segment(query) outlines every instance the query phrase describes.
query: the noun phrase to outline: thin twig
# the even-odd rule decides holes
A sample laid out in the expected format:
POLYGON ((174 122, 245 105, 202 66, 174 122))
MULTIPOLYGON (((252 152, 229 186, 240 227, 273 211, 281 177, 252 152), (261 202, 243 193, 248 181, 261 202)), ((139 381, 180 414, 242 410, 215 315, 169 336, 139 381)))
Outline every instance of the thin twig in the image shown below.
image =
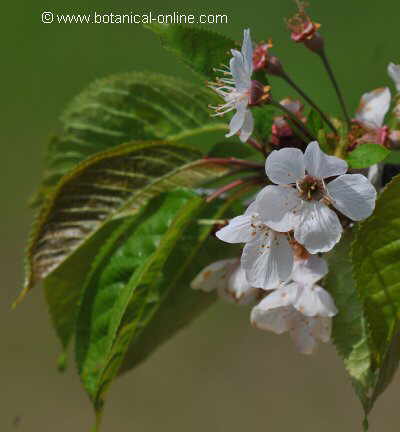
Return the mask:
POLYGON ((337 131, 333 124, 332 123, 326 115, 316 104, 298 85, 285 73, 281 75, 284 80, 304 99, 307 103, 319 113, 321 117, 326 123, 332 131, 333 132, 337 135, 337 131))
POLYGON ((323 52, 324 53, 319 53, 320 58, 321 58, 323 63, 332 83, 336 93, 339 100, 340 105, 348 126, 350 126, 351 122, 345 103, 345 102, 332 69, 330 64, 325 53, 323 52))

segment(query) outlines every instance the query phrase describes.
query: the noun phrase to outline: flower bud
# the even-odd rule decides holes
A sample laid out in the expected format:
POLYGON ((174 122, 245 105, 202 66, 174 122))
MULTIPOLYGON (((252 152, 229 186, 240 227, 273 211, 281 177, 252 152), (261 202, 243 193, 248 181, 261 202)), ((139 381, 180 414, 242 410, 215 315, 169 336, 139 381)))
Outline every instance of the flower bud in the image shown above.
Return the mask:
POLYGON ((281 62, 278 57, 274 56, 270 56, 270 58, 268 64, 266 68, 267 73, 274 76, 284 77, 285 73, 281 62))
POLYGON ((253 71, 257 72, 256 71, 264 69, 267 67, 270 60, 270 57, 268 53, 269 49, 273 47, 272 40, 270 39, 267 44, 262 42, 257 45, 253 52, 253 71))
POLYGON ((303 43, 312 51, 320 54, 324 47, 323 37, 317 32, 321 25, 311 20, 305 11, 307 4, 298 0, 297 0, 298 12, 291 18, 286 21, 287 26, 291 33, 291 39, 297 43, 303 43))

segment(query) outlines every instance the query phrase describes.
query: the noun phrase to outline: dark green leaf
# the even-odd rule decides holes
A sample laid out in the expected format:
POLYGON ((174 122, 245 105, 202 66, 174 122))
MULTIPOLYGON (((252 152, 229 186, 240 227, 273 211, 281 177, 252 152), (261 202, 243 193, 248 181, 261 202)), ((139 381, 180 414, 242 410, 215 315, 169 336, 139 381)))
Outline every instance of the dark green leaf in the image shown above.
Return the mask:
POLYGON ((357 168, 355 169, 365 168, 375 164, 381 162, 390 154, 389 150, 379 145, 370 143, 366 143, 359 146, 347 156, 347 162, 351 168, 357 168))
POLYGON ((28 250, 28 264, 26 285, 21 297, 35 284, 49 275, 108 222, 115 218, 132 216, 153 196, 165 190, 180 186, 195 187, 206 181, 210 181, 227 173, 228 168, 199 159, 200 153, 183 146, 179 146, 162 143, 134 143, 120 146, 116 149, 99 154, 81 164, 71 173, 64 177, 44 207, 35 225, 28 250))
POLYGON ((396 150, 397 151, 391 151, 387 158, 386 158, 384 162, 388 164, 391 164, 400 165, 400 151, 396 150))
POLYGON ((236 46, 234 41, 226 37, 215 32, 198 27, 192 27, 180 25, 156 24, 149 24, 145 26, 157 34, 160 38, 162 45, 185 63, 193 71, 210 80, 214 80, 215 76, 214 68, 220 68, 222 64, 228 65, 230 54, 230 50, 236 46))
POLYGON ((371 337, 370 345, 372 349, 377 372, 377 376, 368 412, 372 407, 373 403, 389 384, 398 365, 399 357, 399 345, 400 281, 399 277, 400 267, 400 176, 396 176, 386 187, 378 198, 376 208, 372 216, 361 224, 352 247, 353 272, 357 288, 363 302, 371 337))
POLYGON ((162 140, 175 141, 205 132, 228 129, 226 122, 211 117, 208 105, 214 101, 212 93, 205 85, 201 87, 187 83, 178 79, 158 74, 133 72, 114 76, 96 81, 75 98, 62 117, 63 129, 60 135, 50 142, 46 159, 46 167, 42 190, 37 201, 41 199, 56 185, 60 178, 82 161, 98 152, 105 151, 120 144, 135 140, 162 140))

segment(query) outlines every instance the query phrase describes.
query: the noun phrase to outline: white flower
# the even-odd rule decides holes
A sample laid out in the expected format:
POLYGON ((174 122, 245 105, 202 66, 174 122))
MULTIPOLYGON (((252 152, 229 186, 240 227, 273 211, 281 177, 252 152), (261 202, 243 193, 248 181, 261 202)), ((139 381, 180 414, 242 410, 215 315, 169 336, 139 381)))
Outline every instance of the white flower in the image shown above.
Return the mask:
POLYGON ((289 331, 299 351, 306 354, 313 353, 318 340, 325 342, 330 341, 331 325, 331 319, 337 312, 334 302, 329 293, 315 283, 327 274, 328 269, 325 261, 316 256, 312 256, 304 261, 295 261, 292 277, 292 281, 283 285, 267 296, 256 306, 252 309, 251 318, 252 324, 259 329, 266 330, 279 334, 289 331))
POLYGON ((225 100, 225 104, 220 105, 217 107, 213 107, 216 111, 216 115, 222 115, 233 110, 237 110, 232 118, 229 126, 230 130, 226 136, 229 137, 238 133, 242 142, 246 142, 253 132, 254 126, 254 119, 248 107, 251 101, 252 89, 252 82, 251 77, 253 70, 253 50, 250 35, 250 29, 244 30, 244 37, 241 52, 234 49, 231 50, 233 56, 230 61, 229 70, 221 70, 222 73, 230 78, 221 78, 215 83, 211 83, 210 87, 225 100))
POLYGON ((347 164, 344 160, 324 154, 319 147, 316 141, 309 144, 304 154, 299 149, 287 148, 272 152, 266 160, 266 173, 270 180, 277 185, 270 185, 261 190, 256 199, 258 213, 261 220, 272 229, 281 232, 294 231, 295 240, 302 245, 312 254, 330 251, 340 239, 342 232, 342 228, 338 215, 328 206, 331 205, 350 219, 357 221, 364 219, 371 215, 375 206, 376 191, 367 178, 360 174, 347 174, 347 164), (328 183, 324 180, 331 177, 338 177, 328 183))
POLYGON ((251 286, 247 281, 245 275, 245 271, 241 268, 239 259, 228 259, 215 262, 209 265, 202 270, 191 283, 191 287, 196 290, 201 290, 205 292, 210 292, 216 290, 221 298, 233 302, 243 305, 251 304, 258 298, 259 290, 251 286))
POLYGON ((277 232, 271 229, 260 219, 257 204, 255 201, 248 208, 244 215, 236 217, 230 221, 228 225, 217 232, 216 235, 220 240, 230 243, 246 243, 242 255, 241 262, 246 274, 246 278, 251 285, 258 288, 269 289, 276 287, 279 283, 288 279, 292 271, 293 263, 293 253, 286 234, 281 232, 277 232))
POLYGON ((386 87, 384 88, 379 88, 363 95, 359 106, 356 113, 356 120, 362 124, 365 128, 374 130, 382 128, 385 116, 390 108, 391 98, 391 94, 389 89, 386 87))
POLYGON ((399 92, 400 94, 400 65, 397 65, 393 63, 389 63, 388 68, 388 73, 391 78, 394 82, 396 87, 397 92, 399 92))

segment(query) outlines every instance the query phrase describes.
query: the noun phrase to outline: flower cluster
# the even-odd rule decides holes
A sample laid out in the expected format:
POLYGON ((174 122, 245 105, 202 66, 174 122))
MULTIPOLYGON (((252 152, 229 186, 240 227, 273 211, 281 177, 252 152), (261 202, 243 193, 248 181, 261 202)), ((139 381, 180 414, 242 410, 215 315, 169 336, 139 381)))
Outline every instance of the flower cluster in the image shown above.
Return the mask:
MULTIPOLYGON (((377 192, 366 172, 350 170, 344 156, 365 143, 372 143, 393 149, 400 143, 400 132, 384 124, 384 119, 390 109, 392 97, 389 88, 377 89, 362 96, 360 105, 353 119, 349 116, 337 83, 325 54, 323 38, 316 23, 305 13, 305 3, 298 2, 299 12, 287 22, 293 41, 303 44, 321 57, 337 94, 344 116, 344 121, 328 117, 287 75, 279 59, 271 54, 272 42, 259 44, 253 49, 249 30, 245 30, 241 52, 233 49, 229 67, 218 71, 224 76, 209 86, 224 99, 224 104, 214 107, 217 116, 236 109, 230 123, 228 137, 237 134, 243 142, 248 142, 266 157, 265 166, 264 186, 254 197, 244 213, 231 219, 226 225, 216 230, 215 236, 223 242, 243 244, 241 257, 212 263, 200 272, 192 284, 192 288, 207 291, 215 290, 224 298, 240 304, 257 303, 251 311, 251 322, 255 327, 277 333, 289 332, 300 352, 308 354, 314 351, 318 341, 329 342, 332 318, 338 313, 333 297, 318 284, 328 273, 328 266, 322 255, 331 251, 340 240, 344 230, 369 217, 374 211, 377 192), (253 72, 281 77, 299 93, 330 130, 322 128, 323 148, 308 128, 308 119, 301 101, 287 98, 278 103, 273 100, 270 86, 252 79, 253 72), (254 105, 270 104, 282 110, 282 115, 274 117, 269 141, 258 142, 253 136, 255 123, 251 110, 254 105)), ((400 94, 400 66, 390 63, 388 72, 400 94)), ((225 192, 247 180, 237 180, 221 190, 225 192)), ((400 120, 400 104, 393 111, 395 119, 400 120)), ((255 166, 259 176, 263 165, 255 166)), ((237 160, 245 167, 253 167, 237 160)))

